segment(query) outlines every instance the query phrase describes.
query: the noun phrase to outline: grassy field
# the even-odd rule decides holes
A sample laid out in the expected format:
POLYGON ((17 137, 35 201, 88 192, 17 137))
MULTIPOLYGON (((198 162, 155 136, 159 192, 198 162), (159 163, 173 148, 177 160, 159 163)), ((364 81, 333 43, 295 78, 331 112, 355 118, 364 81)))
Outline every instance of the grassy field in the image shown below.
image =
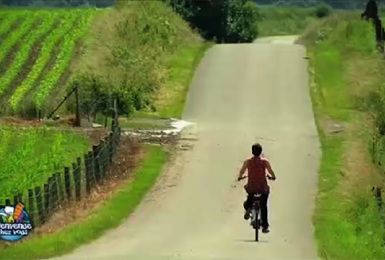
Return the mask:
POLYGON ((51 10, 45 9, 40 10, 16 9, 0 9, 2 16, 0 23, 1 50, 0 57, 0 106, 3 113, 13 113, 25 110, 41 109, 46 103, 55 88, 62 86, 66 80, 65 76, 77 47, 78 42, 88 30, 91 19, 94 13, 93 9, 55 9, 51 10))
POLYGON ((373 28, 370 23, 359 21, 356 14, 339 14, 319 23, 308 30, 303 37, 309 51, 312 78, 311 91, 322 147, 323 154, 319 174, 319 190, 314 217, 319 254, 324 259, 384 259, 385 255, 384 239, 385 235, 384 221, 378 209, 371 190, 374 185, 382 185, 384 178, 378 168, 373 165, 369 147, 373 124, 369 109, 364 105, 371 93, 378 91, 378 87, 385 81, 385 77, 381 71, 384 66, 384 62, 376 51, 373 28), (336 133, 336 129, 343 130, 336 133))
POLYGON ((162 167, 166 161, 167 157, 167 153, 157 146, 147 146, 144 159, 135 172, 135 179, 132 181, 127 181, 121 185, 119 189, 108 199, 96 208, 92 210, 88 216, 74 224, 68 225, 58 232, 35 237, 25 240, 20 243, 0 248, 0 259, 42 259, 64 254, 69 252, 80 245, 90 241, 101 235, 108 229, 118 226, 131 213, 154 183, 161 172, 162 167))
POLYGON ((64 166, 69 166, 75 161, 77 156, 81 156, 89 149, 90 145, 89 140, 83 136, 67 131, 63 131, 47 128, 29 128, 21 129, 13 127, 0 127, 0 204, 6 198, 10 198, 19 193, 25 194, 28 188, 32 188, 46 182, 48 178, 56 171, 61 171, 64 166))
POLYGON ((261 6, 263 7, 260 7, 261 19, 258 23, 259 34, 257 35, 260 37, 268 36, 289 35, 300 35, 311 24, 317 20, 314 8, 276 7, 261 6))

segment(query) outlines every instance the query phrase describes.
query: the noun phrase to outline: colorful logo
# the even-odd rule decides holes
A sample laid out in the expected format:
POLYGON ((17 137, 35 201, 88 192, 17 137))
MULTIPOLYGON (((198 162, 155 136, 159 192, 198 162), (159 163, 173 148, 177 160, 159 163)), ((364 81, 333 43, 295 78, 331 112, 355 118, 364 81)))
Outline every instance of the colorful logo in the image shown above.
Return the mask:
POLYGON ((26 210, 24 205, 20 202, 14 206, 0 206, 0 239, 7 241, 15 241, 19 240, 24 237, 27 236, 32 229, 32 225, 29 214, 26 210))

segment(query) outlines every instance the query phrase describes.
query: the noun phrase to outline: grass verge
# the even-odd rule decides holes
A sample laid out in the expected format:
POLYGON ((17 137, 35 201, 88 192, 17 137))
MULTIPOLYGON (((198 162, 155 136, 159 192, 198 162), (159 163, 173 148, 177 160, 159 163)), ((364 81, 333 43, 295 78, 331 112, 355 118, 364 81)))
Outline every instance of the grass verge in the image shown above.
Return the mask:
POLYGON ((89 242, 103 234, 106 230, 117 226, 134 210, 146 193, 156 181, 167 158, 167 153, 157 146, 146 146, 146 153, 144 159, 135 172, 135 178, 132 182, 128 182, 122 186, 120 190, 109 199, 104 202, 101 206, 92 211, 90 215, 85 219, 71 225, 56 233, 32 238, 11 246, 4 248, 0 248, 0 259, 35 259, 46 258, 64 254, 69 252, 82 244, 89 242))
POLYGON ((181 118, 183 111, 189 86, 195 71, 207 49, 211 47, 213 43, 207 42, 195 42, 186 47, 183 47, 179 49, 165 61, 168 69, 168 74, 167 78, 155 95, 154 98, 154 105, 157 111, 155 112, 138 111, 134 117, 139 118, 181 118))
POLYGON ((295 35, 302 34, 306 27, 317 20, 314 8, 306 8, 284 7, 262 6, 260 8, 261 19, 258 23, 258 37, 274 36, 285 35, 295 35))
POLYGON ((213 45, 210 43, 198 43, 186 48, 182 48, 168 60, 169 73, 169 77, 163 88, 160 91, 157 97, 156 106, 160 117, 165 118, 171 118, 169 117, 180 118, 182 115, 189 86, 196 68, 204 55, 207 49, 213 45))
POLYGON ((384 221, 377 207, 371 188, 383 182, 383 176, 372 163, 368 146, 370 123, 369 111, 361 104, 370 91, 375 91, 384 79, 378 68, 383 62, 375 51, 374 33, 370 24, 360 21, 352 15, 331 17, 306 33, 303 38, 307 44, 309 52, 312 73, 311 94, 318 128, 321 141, 323 154, 319 171, 319 191, 316 202, 316 209, 314 215, 315 234, 318 244, 319 257, 326 259, 385 259, 384 243, 385 232, 384 221))

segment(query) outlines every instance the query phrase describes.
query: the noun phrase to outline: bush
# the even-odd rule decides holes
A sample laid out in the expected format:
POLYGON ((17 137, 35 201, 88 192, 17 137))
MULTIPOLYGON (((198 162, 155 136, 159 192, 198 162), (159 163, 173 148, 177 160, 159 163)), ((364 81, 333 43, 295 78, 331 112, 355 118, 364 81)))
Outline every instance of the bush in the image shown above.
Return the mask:
POLYGON ((319 18, 321 18, 329 16, 331 12, 331 7, 329 5, 325 4, 321 4, 315 8, 315 15, 319 18))
POLYGON ((178 13, 194 27, 198 29, 203 37, 210 40, 215 40, 218 42, 252 42, 257 36, 258 32, 257 21, 259 20, 260 16, 257 6, 254 1, 242 0, 205 1, 173 0, 164 0, 173 7, 174 11, 178 13))
POLYGON ((255 3, 248 1, 244 3, 241 1, 233 0, 229 1, 226 34, 225 42, 251 42, 257 38, 258 32, 257 20, 261 17, 257 7, 255 3))
POLYGON ((119 114, 132 115, 136 110, 152 109, 153 95, 164 83, 168 75, 166 62, 169 56, 189 44, 200 41, 199 37, 193 33, 185 22, 168 6, 161 2, 155 1, 120 1, 115 9, 101 12, 94 22, 90 38, 87 42, 86 50, 74 71, 78 71, 74 79, 81 88, 81 100, 82 111, 87 111, 88 116, 93 116, 98 113, 103 114, 109 113, 112 100, 117 97, 119 114))

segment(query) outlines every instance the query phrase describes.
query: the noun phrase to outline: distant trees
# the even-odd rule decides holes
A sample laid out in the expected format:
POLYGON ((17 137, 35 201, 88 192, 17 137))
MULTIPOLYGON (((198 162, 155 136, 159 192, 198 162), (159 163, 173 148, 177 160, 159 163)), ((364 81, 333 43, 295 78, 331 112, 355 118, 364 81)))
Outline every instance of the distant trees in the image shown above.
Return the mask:
POLYGON ((253 40, 257 37, 258 31, 257 23, 259 16, 258 8, 255 3, 247 0, 164 0, 172 6, 174 10, 180 14, 183 18, 189 22, 191 26, 199 30, 202 36, 208 39, 212 39, 218 42, 249 42, 253 40))
POLYGON ((105 7, 114 5, 114 4, 116 0, 0 0, 0 4, 2 5, 13 6, 51 6, 55 7, 55 6, 59 7, 80 6, 88 6, 105 7))
POLYGON ((296 6, 305 7, 316 6, 322 4, 326 4, 334 8, 343 9, 360 9, 364 7, 366 1, 364 0, 253 0, 255 3, 263 5, 268 5, 289 6, 296 6))

